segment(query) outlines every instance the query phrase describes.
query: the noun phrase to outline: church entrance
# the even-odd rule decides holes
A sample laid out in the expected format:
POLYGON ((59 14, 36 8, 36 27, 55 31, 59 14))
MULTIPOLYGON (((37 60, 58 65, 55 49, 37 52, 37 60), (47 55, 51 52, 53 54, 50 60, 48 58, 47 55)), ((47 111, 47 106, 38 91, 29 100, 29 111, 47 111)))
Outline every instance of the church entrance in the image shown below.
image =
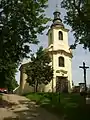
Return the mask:
POLYGON ((68 82, 67 77, 63 77, 57 76, 56 79, 56 92, 68 92, 68 82))

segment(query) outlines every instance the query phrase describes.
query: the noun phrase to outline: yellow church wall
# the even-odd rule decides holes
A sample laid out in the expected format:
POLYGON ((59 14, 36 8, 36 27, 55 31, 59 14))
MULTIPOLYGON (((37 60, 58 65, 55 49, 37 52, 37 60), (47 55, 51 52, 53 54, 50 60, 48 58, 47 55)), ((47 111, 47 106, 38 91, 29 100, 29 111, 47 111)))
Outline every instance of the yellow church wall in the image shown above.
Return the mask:
MULTIPOLYGON (((55 92, 56 90, 56 77, 59 76, 67 77, 69 85, 68 83, 69 86, 68 87, 69 89, 68 90, 70 93, 72 86, 72 74, 71 70, 72 72, 71 62, 71 58, 70 58, 67 56, 62 55, 58 54, 55 54, 53 58, 53 66, 54 68, 53 75, 54 73, 53 78, 53 88, 55 92), (61 57, 59 56, 63 56, 65 60, 65 67, 59 67, 58 64, 58 57, 61 57), (56 73, 57 70, 60 70, 67 71, 67 74, 63 74, 62 76, 62 73, 56 73)), ((47 85, 45 87, 45 92, 49 92, 52 91, 52 81, 47 85)))
POLYGON ((60 49, 68 51, 68 46, 69 48, 68 43, 68 33, 64 31, 61 30, 63 29, 53 29, 54 34, 53 38, 54 37, 53 39, 55 40, 53 40, 54 50, 56 50, 60 49), (61 31, 63 34, 63 40, 59 40, 58 36, 58 32, 61 31))

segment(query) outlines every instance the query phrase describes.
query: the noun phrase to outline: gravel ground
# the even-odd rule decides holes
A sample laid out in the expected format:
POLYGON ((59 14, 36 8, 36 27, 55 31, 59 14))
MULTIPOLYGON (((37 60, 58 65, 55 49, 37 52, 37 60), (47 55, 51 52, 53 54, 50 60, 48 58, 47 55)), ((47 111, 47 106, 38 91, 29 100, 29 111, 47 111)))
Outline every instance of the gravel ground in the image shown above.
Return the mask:
POLYGON ((44 109, 35 104, 35 102, 33 102, 26 98, 25 97, 12 94, 4 94, 3 97, 3 102, 4 103, 0 104, 0 120, 61 120, 59 119, 54 115, 50 113, 44 109))

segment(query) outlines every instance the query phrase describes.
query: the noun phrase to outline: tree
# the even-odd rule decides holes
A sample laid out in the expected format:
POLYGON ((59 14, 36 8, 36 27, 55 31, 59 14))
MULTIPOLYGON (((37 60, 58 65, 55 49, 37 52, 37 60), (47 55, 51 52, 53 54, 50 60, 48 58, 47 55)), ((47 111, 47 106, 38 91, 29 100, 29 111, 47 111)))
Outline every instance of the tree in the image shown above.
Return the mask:
POLYGON ((65 16, 65 22, 72 27, 72 31, 74 32, 75 41, 74 46, 72 44, 71 48, 74 48, 72 47, 76 48, 76 45, 79 44, 83 44, 83 46, 86 50, 88 48, 90 51, 90 0, 63 0, 62 3, 62 5, 61 6, 66 9, 67 16, 65 16))
POLYGON ((15 77, 14 75, 13 79, 11 79, 8 85, 8 90, 12 92, 15 88, 19 86, 15 78, 15 77))
POLYGON ((35 90, 35 92, 37 92, 38 86, 38 85, 43 83, 44 84, 48 84, 51 80, 53 77, 53 71, 51 66, 50 65, 51 60, 49 55, 47 51, 42 49, 44 48, 42 47, 40 47, 35 56, 34 53, 31 58, 31 59, 30 63, 26 66, 26 73, 28 76, 27 81, 29 84, 30 85, 34 86, 35 90))
POLYGON ((14 64, 9 61, 8 64, 7 61, 5 62, 5 59, 2 67, 0 67, 0 76, 2 77, 0 78, 0 87, 5 87, 5 88, 8 88, 9 91, 11 91, 17 87, 18 84, 17 83, 15 79, 15 74, 17 71, 16 71, 17 65, 16 64, 14 64), (4 64, 6 64, 6 68, 4 64), (10 63, 9 62, 10 62, 10 63))
POLYGON ((38 42, 37 38, 37 34, 42 34, 43 30, 48 26, 45 26, 45 25, 49 19, 45 16, 44 11, 47 6, 47 4, 46 6, 47 0, 0 0, 0 77, 1 77, 0 81, 2 81, 2 85, 5 86, 5 81, 7 81, 11 79, 11 73, 13 74, 12 76, 15 76, 15 72, 12 73, 13 69, 14 66, 15 71, 18 65, 22 60, 24 58, 29 56, 27 54, 31 51, 30 48, 30 44, 37 44, 38 42), (5 77, 8 72, 9 71, 8 77, 5 77), (11 67, 9 67, 10 65, 11 67))
POLYGON ((45 16, 44 11, 44 10, 47 6, 46 4, 47 0, 37 0, 37 3, 36 0, 1 0, 0 3, 0 57, 7 55, 10 58, 12 58, 12 61, 16 62, 20 61, 23 57, 27 57, 27 53, 31 52, 30 51, 30 47, 26 44, 34 44, 38 42, 37 39, 37 35, 38 33, 42 33, 42 31, 47 27, 42 24, 46 24, 48 20, 45 16))

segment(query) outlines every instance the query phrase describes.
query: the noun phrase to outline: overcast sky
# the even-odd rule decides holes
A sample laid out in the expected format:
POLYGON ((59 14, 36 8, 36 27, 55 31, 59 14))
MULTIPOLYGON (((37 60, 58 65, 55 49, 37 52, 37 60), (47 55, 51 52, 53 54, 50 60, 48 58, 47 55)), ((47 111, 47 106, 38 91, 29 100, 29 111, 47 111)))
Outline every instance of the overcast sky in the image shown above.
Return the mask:
MULTIPOLYGON (((83 64, 84 61, 88 67, 89 65, 90 67, 90 52, 89 52, 85 50, 84 50, 82 46, 78 45, 77 49, 73 51, 72 66, 72 74, 73 78, 72 79, 76 85, 80 82, 83 82, 83 70, 78 67, 83 64)), ((58 3, 59 9, 61 13, 61 18, 63 21, 65 14, 65 9, 60 8, 60 0, 48 0, 48 8, 46 10, 46 14, 47 16, 52 18, 53 20, 53 12, 54 12, 56 8, 56 4, 58 3)), ((48 39, 46 34, 47 32, 47 30, 46 30, 43 35, 38 37, 38 38, 40 42, 38 46, 36 45, 32 46, 32 51, 35 52, 39 46, 40 46, 42 45, 45 49, 48 45, 48 39)), ((68 36, 69 44, 72 44, 74 41, 73 33, 70 31, 69 30, 68 36)), ((90 69, 88 69, 87 72, 87 83, 90 84, 90 69)), ((20 77, 20 73, 18 72, 16 76, 16 80, 18 81, 19 84, 20 77)), ((66 28, 70 29, 71 30, 70 26, 68 26, 64 24, 66 28)), ((24 60, 25 63, 27 60, 24 60)), ((49 25, 52 23, 48 23, 49 25)))

